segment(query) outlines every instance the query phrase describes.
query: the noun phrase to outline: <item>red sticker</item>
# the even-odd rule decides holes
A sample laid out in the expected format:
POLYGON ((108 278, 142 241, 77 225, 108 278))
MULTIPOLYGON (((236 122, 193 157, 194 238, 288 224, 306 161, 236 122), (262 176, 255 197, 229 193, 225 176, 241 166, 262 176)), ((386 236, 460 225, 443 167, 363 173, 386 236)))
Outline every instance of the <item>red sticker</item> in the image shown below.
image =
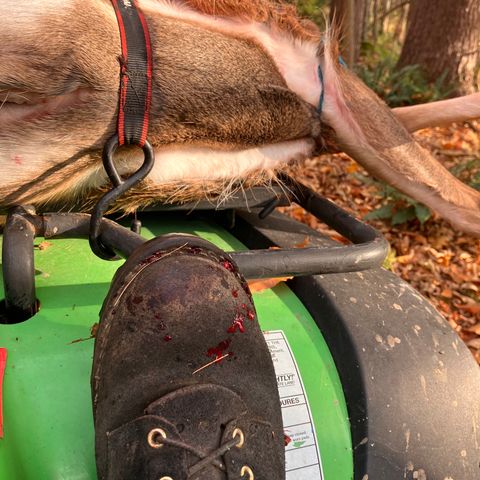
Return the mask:
POLYGON ((7 350, 4 348, 0 348, 0 438, 3 438, 3 413, 2 415, 3 408, 3 404, 2 400, 3 396, 2 390, 3 378, 6 364, 7 354, 7 350))

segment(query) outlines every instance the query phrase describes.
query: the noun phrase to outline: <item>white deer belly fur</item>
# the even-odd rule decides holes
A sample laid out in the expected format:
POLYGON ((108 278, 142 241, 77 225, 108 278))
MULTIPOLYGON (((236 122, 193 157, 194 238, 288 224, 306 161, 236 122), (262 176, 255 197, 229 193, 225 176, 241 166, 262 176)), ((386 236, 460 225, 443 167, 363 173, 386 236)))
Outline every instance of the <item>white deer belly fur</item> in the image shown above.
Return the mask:
MULTIPOLYGON (((214 150, 206 148, 177 146, 155 149, 155 165, 148 179, 155 184, 161 184, 180 181, 185 183, 203 181, 211 182, 222 181, 244 178, 259 171, 274 171, 278 166, 294 160, 300 160, 311 155, 314 148, 314 141, 310 139, 302 139, 293 141, 285 142, 242 150, 214 150)), ((129 172, 133 166, 138 167, 143 157, 136 152, 125 158, 117 166, 120 172, 124 174, 129 172)), ((97 187, 102 185, 107 177, 90 177, 88 187, 97 187)))

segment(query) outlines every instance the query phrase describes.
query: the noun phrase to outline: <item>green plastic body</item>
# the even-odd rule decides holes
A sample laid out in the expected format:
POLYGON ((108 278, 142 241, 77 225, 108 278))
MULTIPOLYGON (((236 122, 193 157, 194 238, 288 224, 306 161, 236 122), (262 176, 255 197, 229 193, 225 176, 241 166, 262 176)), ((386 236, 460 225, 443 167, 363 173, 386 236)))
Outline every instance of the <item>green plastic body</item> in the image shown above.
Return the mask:
MULTIPOLYGON (((99 321, 99 311, 113 275, 121 263, 101 261, 92 254, 86 240, 51 240, 40 249, 36 249, 35 258, 37 296, 41 303, 40 313, 28 321, 13 325, 0 325, 0 346, 8 350, 8 358, 5 372, 3 396, 4 438, 0 440, 0 480, 96 480, 93 423, 90 392, 90 375, 94 340, 90 338, 92 326, 99 321)), ((284 283, 253 295, 262 330, 281 330, 287 338, 302 377, 314 422, 325 480, 349 480, 353 478, 352 449, 347 410, 340 381, 332 358, 323 337, 307 310, 284 283)), ((212 223, 200 221, 181 221, 158 224, 148 220, 141 233, 147 238, 167 232, 184 232, 200 235, 227 251, 244 249, 242 245, 226 231, 212 223)))

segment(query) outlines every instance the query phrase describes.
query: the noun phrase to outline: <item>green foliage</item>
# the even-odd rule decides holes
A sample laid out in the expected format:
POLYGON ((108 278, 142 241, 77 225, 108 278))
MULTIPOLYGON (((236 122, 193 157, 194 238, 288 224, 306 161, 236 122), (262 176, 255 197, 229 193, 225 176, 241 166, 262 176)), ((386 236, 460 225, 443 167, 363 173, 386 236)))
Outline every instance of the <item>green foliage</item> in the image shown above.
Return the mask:
POLYGON ((395 264, 396 258, 396 253, 394 249, 393 249, 389 246, 388 252, 387 256, 384 261, 382 267, 388 270, 393 271, 393 265, 395 264))
POLYGON ((328 0, 288 0, 292 3, 296 4, 300 15, 308 18, 314 21, 321 26, 325 24, 325 10, 328 4, 328 0))
POLYGON ((439 100, 447 97, 454 90, 446 83, 446 74, 441 76, 433 83, 427 81, 419 65, 408 66, 396 71, 396 64, 400 55, 401 47, 400 43, 389 34, 382 34, 375 43, 363 42, 361 50, 361 60, 355 69, 360 78, 392 107, 402 106, 439 100))
POLYGON ((413 220, 417 220, 423 225, 431 216, 431 212, 428 207, 418 202, 390 186, 362 175, 357 175, 364 183, 376 186, 383 199, 382 206, 366 215, 364 219, 382 219, 389 220, 392 225, 397 225, 407 223, 413 220))

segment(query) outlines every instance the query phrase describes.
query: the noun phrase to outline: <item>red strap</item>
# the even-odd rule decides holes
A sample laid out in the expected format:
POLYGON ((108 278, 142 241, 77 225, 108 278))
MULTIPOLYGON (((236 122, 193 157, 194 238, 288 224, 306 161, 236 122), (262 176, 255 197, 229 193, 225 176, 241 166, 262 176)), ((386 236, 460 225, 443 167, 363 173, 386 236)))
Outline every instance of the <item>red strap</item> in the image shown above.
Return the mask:
POLYGON ((143 14, 137 4, 136 0, 111 0, 115 10, 119 27, 122 52, 120 78, 119 109, 118 118, 118 131, 119 145, 128 144, 134 144, 143 147, 147 137, 152 91, 152 55, 151 42, 147 23, 143 14))
POLYGON ((3 400, 2 402, 3 397, 2 386, 3 382, 3 378, 6 364, 7 356, 7 350, 4 348, 0 348, 0 438, 3 438, 3 400))

